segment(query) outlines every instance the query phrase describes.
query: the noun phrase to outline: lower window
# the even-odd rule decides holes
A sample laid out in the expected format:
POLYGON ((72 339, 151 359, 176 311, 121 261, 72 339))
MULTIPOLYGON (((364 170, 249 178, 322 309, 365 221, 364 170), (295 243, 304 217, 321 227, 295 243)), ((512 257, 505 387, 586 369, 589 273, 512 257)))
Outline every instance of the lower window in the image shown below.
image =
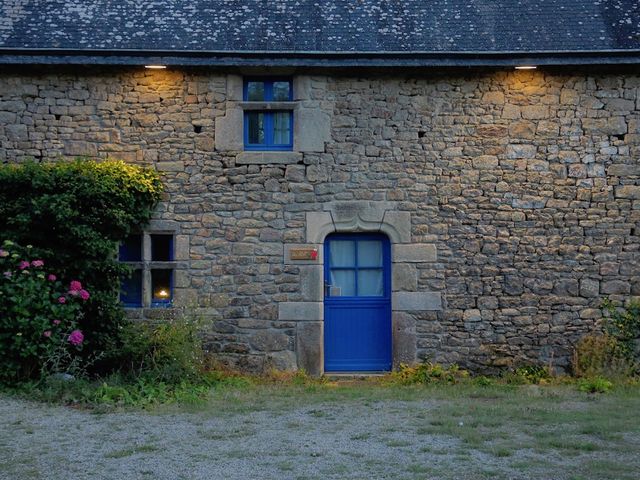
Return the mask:
POLYGON ((170 233, 146 233, 132 234, 120 245, 119 254, 119 260, 130 267, 131 271, 130 275, 122 280, 120 295, 120 300, 125 307, 164 307, 171 306, 173 301, 173 288, 175 264, 174 259, 174 235, 170 233))

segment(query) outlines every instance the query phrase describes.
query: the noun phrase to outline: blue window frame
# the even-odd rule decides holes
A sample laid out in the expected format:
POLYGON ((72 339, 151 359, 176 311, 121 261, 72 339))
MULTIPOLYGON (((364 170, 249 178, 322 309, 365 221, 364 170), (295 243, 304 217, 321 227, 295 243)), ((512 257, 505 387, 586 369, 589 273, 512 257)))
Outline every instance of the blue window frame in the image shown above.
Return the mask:
POLYGON ((125 307, 136 308, 147 306, 156 307, 168 307, 172 305, 174 284, 174 239, 173 234, 145 234, 131 234, 119 247, 119 260, 131 268, 130 274, 122 279, 120 295, 120 300, 125 307))
POLYGON ((390 252, 389 243, 385 236, 375 234, 334 234, 327 238, 326 244, 325 279, 328 296, 333 296, 331 292, 335 290, 338 296, 342 298, 357 298, 361 297, 384 298, 390 298, 390 271, 383 266, 389 264, 390 252))
MULTIPOLYGON (((293 147, 293 110, 251 110, 247 109, 244 113, 244 144, 246 150, 261 150, 290 151, 293 147)), ((293 100, 292 82, 290 78, 264 77, 260 78, 245 78, 243 97, 245 102, 287 102, 293 100)))

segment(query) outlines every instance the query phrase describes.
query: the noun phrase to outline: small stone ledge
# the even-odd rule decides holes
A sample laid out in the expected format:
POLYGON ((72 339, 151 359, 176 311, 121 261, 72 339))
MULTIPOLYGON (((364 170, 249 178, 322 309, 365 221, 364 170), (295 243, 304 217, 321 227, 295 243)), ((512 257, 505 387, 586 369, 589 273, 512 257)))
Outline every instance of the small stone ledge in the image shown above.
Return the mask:
POLYGON ((276 151, 247 151, 239 153, 236 157, 236 164, 240 165, 249 164, 296 164, 302 160, 302 153, 298 152, 276 151))
POLYGON ((392 261, 395 262, 417 263, 426 262, 435 262, 437 259, 437 251, 435 245, 431 244, 396 244, 392 246, 392 261))
POLYGON ((280 302, 278 308, 279 308, 278 317, 279 321, 320 321, 324 319, 323 310, 323 302, 280 302))
POLYGON ((441 294, 438 292, 394 292, 392 295, 392 311, 442 311, 442 305, 441 294))

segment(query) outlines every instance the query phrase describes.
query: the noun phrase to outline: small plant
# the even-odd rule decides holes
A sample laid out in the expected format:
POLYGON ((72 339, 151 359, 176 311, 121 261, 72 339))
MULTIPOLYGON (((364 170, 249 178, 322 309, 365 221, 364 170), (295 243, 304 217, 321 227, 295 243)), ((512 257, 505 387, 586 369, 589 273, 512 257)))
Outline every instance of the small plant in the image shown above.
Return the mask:
POLYGON ((151 323, 145 322, 133 323, 125 327, 122 332, 123 345, 121 355, 127 366, 126 370, 136 377, 153 378, 160 382, 175 384, 186 380, 191 381, 197 381, 201 376, 207 365, 200 335, 201 322, 186 315, 177 315, 176 317, 161 323, 151 323))
POLYGON ((41 373, 45 374, 65 371, 68 366, 75 362, 75 358, 84 345, 84 333, 76 327, 81 314, 82 304, 90 298, 90 293, 84 289, 79 281, 75 280, 66 285, 53 273, 47 269, 47 262, 38 258, 32 259, 32 246, 23 248, 11 241, 4 241, 0 250, 0 344, 0 381, 7 383, 22 381, 36 376, 41 373))
POLYGON ((606 393, 612 390, 613 386, 612 382, 602 377, 596 376, 598 377, 585 378, 578 380, 578 389, 583 392, 588 393, 606 393))
POLYGON ((458 383, 461 379, 468 378, 469 375, 467 371, 460 369, 456 364, 447 367, 429 362, 424 362, 415 366, 409 366, 405 364, 401 364, 397 372, 392 373, 392 378, 400 383, 405 385, 416 384, 447 383, 451 384, 458 383))
POLYGON ((604 325, 607 334, 616 339, 622 354, 623 354, 631 361, 637 362, 640 357, 640 302, 636 301, 631 301, 624 307, 616 307, 609 299, 605 299, 601 305, 608 318, 604 325))
POLYGON ((479 386, 483 387, 487 387, 495 385, 495 379, 482 375, 475 378, 474 379, 474 383, 479 386))
POLYGON ((502 375, 503 380, 507 383, 512 384, 524 385, 529 384, 539 384, 548 382, 552 378, 548 367, 537 365, 524 365, 517 368, 513 371, 507 372, 502 375))
POLYGON ((575 347, 573 353, 572 366, 574 375, 578 377, 595 377, 602 376, 610 378, 627 378, 633 375, 636 369, 636 365, 629 357, 626 350, 617 339, 608 334, 593 333, 582 337, 575 347))

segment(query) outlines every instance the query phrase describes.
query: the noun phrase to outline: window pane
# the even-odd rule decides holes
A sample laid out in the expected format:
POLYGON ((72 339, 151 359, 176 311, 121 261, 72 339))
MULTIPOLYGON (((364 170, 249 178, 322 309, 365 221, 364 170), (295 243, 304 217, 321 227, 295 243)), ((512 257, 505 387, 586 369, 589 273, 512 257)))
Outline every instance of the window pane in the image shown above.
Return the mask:
POLYGON ((274 112, 274 144, 281 145, 285 145, 290 143, 290 122, 291 116, 290 112, 274 112))
POLYGON ((172 282, 172 270, 168 269, 161 270, 151 270, 152 284, 152 302, 157 303, 169 303, 172 299, 172 290, 171 286, 172 282))
POLYGON ((173 236, 169 234, 151 234, 151 261, 169 261, 173 260, 173 236))
POLYGON ((129 235, 119 247, 119 260, 125 262, 142 261, 142 234, 129 235))
POLYGON ((264 113, 260 112, 247 112, 246 114, 248 118, 248 144, 265 144, 264 119, 264 113))
POLYGON ((382 267, 382 241, 358 241, 358 266, 363 267, 382 267))
POLYGON ((247 82, 247 101, 265 101, 265 93, 264 82, 247 82))
POLYGON ((273 101, 290 101, 290 82, 273 82, 273 101))
POLYGON ((330 246, 330 266, 335 267, 347 267, 354 266, 355 248, 355 241, 331 241, 330 246))
POLYGON ((336 287, 340 288, 340 296, 356 296, 355 287, 355 270, 331 270, 331 287, 336 287))
POLYGON ((372 269, 370 270, 358 270, 358 296, 383 296, 383 270, 372 269))
POLYGON ((134 270, 131 275, 131 277, 123 279, 121 284, 120 301, 126 306, 142 306, 142 270, 134 270))

